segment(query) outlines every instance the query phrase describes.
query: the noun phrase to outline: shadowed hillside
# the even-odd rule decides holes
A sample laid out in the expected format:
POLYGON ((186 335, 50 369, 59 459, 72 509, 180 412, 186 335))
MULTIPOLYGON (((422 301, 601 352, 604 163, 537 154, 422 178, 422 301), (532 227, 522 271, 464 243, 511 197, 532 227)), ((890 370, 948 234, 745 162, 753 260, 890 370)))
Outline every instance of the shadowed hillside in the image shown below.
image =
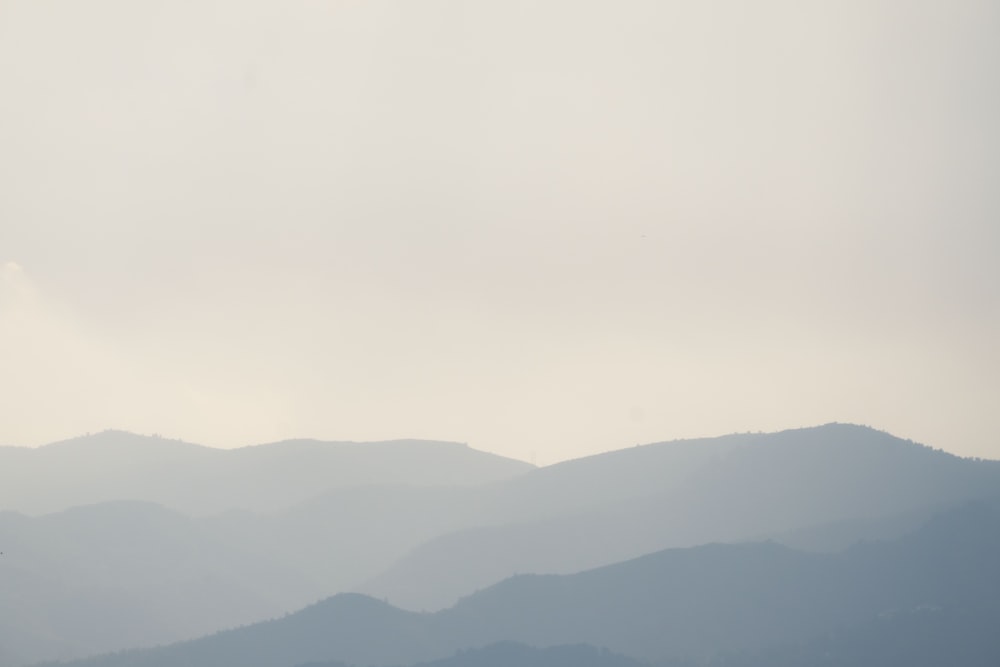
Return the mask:
MULTIPOLYGON (((235 510, 211 516, 187 517, 147 503, 105 503, 37 517, 0 513, 0 538, 7 553, 3 575, 13 593, 0 600, 0 615, 4 616, 10 665, 169 642, 278 616, 339 592, 355 589, 402 608, 436 610, 516 573, 573 573, 667 548, 713 542, 776 539, 811 547, 849 544, 857 539, 899 536, 948 503, 985 496, 1000 488, 1000 467, 994 462, 964 460, 860 426, 831 425, 772 434, 749 434, 635 447, 525 472, 502 480, 461 486, 372 484, 334 488, 283 510, 265 512, 235 510), (81 621, 74 623, 54 609, 75 610, 81 621)), ((280 460, 285 447, 308 462, 318 448, 344 449, 338 445, 284 443, 249 449, 280 460)), ((388 451, 425 452, 431 443, 394 443, 388 451)), ((295 474, 276 465, 269 473, 290 486, 295 474)), ((166 457, 172 443, 152 442, 150 450, 166 457)), ((131 451, 130 439, 105 444, 131 451)), ((392 465, 379 454, 364 464, 392 465)), ((441 445, 444 451, 475 452, 456 445, 441 445)), ((376 445, 350 445, 363 455, 376 445)), ((360 473, 374 475, 372 467, 347 467, 360 473)), ((233 457, 233 476, 245 469, 233 457)))
MULTIPOLYGON (((98 658, 73 664, 92 667, 162 667, 182 664, 192 667, 229 664, 247 667, 286 667, 310 661, 336 660, 358 664, 406 664, 444 657, 460 650, 509 640, 539 647, 588 643, 642 660, 657 661, 751 655, 779 647, 818 641, 839 629, 862 628, 887 617, 922 609, 939 609, 959 615, 972 608, 995 614, 1000 593, 1000 512, 983 504, 966 506, 938 517, 899 540, 859 545, 838 555, 806 554, 776 544, 716 545, 659 552, 638 559, 569 576, 526 575, 509 579, 438 614, 409 614, 362 596, 340 595, 287 618, 165 648, 98 658)), ((977 653, 988 653, 996 643, 994 634, 972 630, 967 635, 977 653)), ((996 615, 977 627, 996 627, 996 615)))
MULTIPOLYGON (((420 663, 414 667, 615 667, 650 667, 645 663, 587 645, 562 646, 543 648, 536 648, 514 642, 500 642, 480 649, 463 650, 451 657, 433 661, 420 663)), ((297 667, 347 667, 342 662, 312 662, 297 667)))
MULTIPOLYGON (((517 503, 535 502, 544 509, 547 497, 582 497, 589 485, 611 500, 601 506, 580 506, 548 519, 517 520, 477 526, 433 539, 357 590, 411 609, 442 609, 463 596, 518 572, 568 573, 619 561, 663 548, 691 546, 711 541, 740 541, 779 536, 822 524, 839 524, 840 535, 826 540, 843 546, 862 536, 878 536, 880 523, 890 536, 920 521, 929 512, 954 503, 991 496, 1000 488, 1000 462, 963 459, 865 427, 832 424, 814 428, 647 445, 540 469, 505 483, 525 491, 517 503), (551 482, 544 491, 532 496, 533 486, 541 480, 551 482), (603 467, 616 472, 602 479, 597 472, 603 467)), ((824 536, 815 534, 810 543, 821 544, 824 536)))
POLYGON ((472 504, 454 501, 473 486, 530 470, 532 466, 454 444, 417 441, 362 443, 287 442, 224 451, 158 438, 111 431, 35 449, 0 447, 0 507, 75 507, 36 517, 0 510, 0 548, 5 554, 0 569, 0 664, 9 667, 43 659, 70 658, 117 649, 171 642, 284 614, 343 590, 377 573, 415 545, 440 533, 468 525, 472 504), (190 511, 191 517, 155 504, 151 500, 190 511), (204 517, 228 506, 241 508, 204 517))

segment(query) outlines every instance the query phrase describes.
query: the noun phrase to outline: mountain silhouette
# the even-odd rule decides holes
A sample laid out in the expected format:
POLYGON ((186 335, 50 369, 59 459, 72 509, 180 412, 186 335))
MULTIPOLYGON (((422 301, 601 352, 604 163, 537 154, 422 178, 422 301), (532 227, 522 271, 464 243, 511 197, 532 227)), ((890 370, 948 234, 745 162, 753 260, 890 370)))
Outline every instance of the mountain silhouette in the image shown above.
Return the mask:
MULTIPOLYGON (((943 507, 995 494, 1000 487, 1000 462, 963 459, 865 427, 831 424, 770 434, 748 434, 635 447, 532 471, 499 485, 519 492, 514 507, 533 504, 541 508, 535 518, 512 512, 506 520, 490 521, 433 538, 356 590, 413 610, 437 610, 451 605, 461 597, 518 572, 569 573, 608 564, 665 548, 788 536, 813 527, 838 525, 840 533, 834 544, 841 547, 861 537, 893 536, 943 507), (569 510, 567 498, 586 498, 588 488, 606 501, 596 506, 583 501, 569 510)), ((819 533, 812 538, 813 546, 824 542, 819 533)))
MULTIPOLYGON (((327 660, 376 665, 403 665, 443 658, 463 650, 510 640, 537 647, 587 643, 644 661, 710 660, 818 641, 843 629, 857 629, 896 615, 939 609, 958 614, 973 608, 993 615, 975 627, 994 629, 1000 619, 995 613, 1000 595, 1000 512, 985 504, 971 504, 949 511, 898 540, 860 544, 839 554, 804 553, 773 543, 730 545, 716 544, 658 552, 633 560, 572 575, 520 575, 471 596, 448 610, 432 614, 406 612, 364 596, 342 594, 285 618, 158 649, 120 653, 71 664, 94 667, 154 667, 183 664, 192 667, 227 664, 249 667, 283 667, 327 660)), ((996 644, 995 632, 969 632, 980 655, 996 644)))
MULTIPOLYGON (((962 459, 864 427, 836 424, 771 434, 745 434, 634 447, 542 468, 518 467, 458 445, 412 442, 343 445, 313 442, 268 444, 230 458, 224 452, 152 438, 117 433, 57 445, 38 461, 69 465, 60 450, 97 461, 120 452, 127 461, 102 472, 83 472, 81 484, 92 485, 103 474, 109 483, 102 493, 127 493, 130 469, 149 480, 162 468, 175 475, 171 456, 191 464, 182 474, 201 481, 245 475, 269 488, 267 501, 250 498, 253 483, 229 481, 227 496, 208 497, 208 506, 221 507, 242 497, 250 506, 274 504, 276 488, 289 500, 307 494, 307 499, 275 510, 240 509, 190 516, 143 501, 109 501, 37 517, 0 512, 0 541, 5 549, 3 578, 12 594, 0 599, 7 665, 168 643, 279 616, 340 592, 355 590, 410 610, 439 610, 516 573, 575 573, 668 548, 768 539, 813 549, 840 549, 858 539, 897 537, 949 504, 987 496, 1000 488, 1000 466, 995 462, 962 459), (413 484, 398 484, 402 472, 391 468, 397 457, 403 470, 430 451, 428 462, 446 460, 444 471, 424 470, 413 484), (294 484, 301 466, 316 465, 302 489, 294 484), (454 484, 454 475, 467 464, 472 470, 463 485, 454 484), (211 460, 205 468, 189 460, 192 451, 211 460), (78 624, 51 610, 77 610, 78 624), (247 467, 245 456, 274 463, 247 467)), ((152 481, 135 495, 163 496, 152 481)), ((198 505, 197 492, 183 502, 198 505)), ((182 497, 183 487, 168 491, 182 497)))
POLYGON ((271 511, 289 507, 340 487, 401 484, 417 486, 478 484, 510 477, 531 469, 530 464, 479 451, 458 443, 412 440, 366 443, 296 440, 224 450, 118 431, 108 431, 35 448, 0 447, 0 508, 30 514, 52 513, 75 506, 115 500, 142 500, 194 515, 208 515, 234 509, 271 511))
MULTIPOLYGON (((514 642, 504 641, 481 648, 461 651, 449 658, 420 663, 414 667, 628 667, 651 667, 645 663, 617 654, 585 644, 537 648, 514 642)), ((296 667, 347 667, 341 662, 315 662, 301 665, 296 667)))

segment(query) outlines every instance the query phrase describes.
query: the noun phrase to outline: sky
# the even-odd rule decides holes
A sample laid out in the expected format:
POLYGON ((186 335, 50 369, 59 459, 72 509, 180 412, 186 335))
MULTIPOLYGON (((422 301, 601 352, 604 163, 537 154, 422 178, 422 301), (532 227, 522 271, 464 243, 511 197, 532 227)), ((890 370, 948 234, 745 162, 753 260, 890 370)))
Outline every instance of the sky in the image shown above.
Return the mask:
POLYGON ((35 446, 111 427, 228 448, 303 436, 334 440, 443 439, 542 464, 647 442, 841 422, 862 423, 965 456, 1000 457, 1000 4, 989 0, 790 0, 679 2, 660 0, 329 0, 0 0, 0 444, 35 446))

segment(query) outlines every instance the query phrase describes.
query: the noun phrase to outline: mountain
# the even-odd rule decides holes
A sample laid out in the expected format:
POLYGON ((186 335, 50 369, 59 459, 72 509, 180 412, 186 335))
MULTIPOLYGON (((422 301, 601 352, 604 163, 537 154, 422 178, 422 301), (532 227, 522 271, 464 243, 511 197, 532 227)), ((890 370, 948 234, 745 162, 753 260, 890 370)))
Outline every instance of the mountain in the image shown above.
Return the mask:
POLYGON ((863 543, 840 554, 805 554, 774 543, 705 546, 659 552, 631 561, 568 576, 526 575, 509 579, 440 613, 470 642, 498 635, 537 645, 586 641, 637 657, 657 660, 679 655, 706 659, 719 652, 758 650, 783 642, 800 641, 894 611, 927 605, 950 609, 995 600, 1000 590, 1000 572, 995 565, 1000 554, 1000 513, 985 505, 969 505, 935 518, 917 531, 891 542, 863 543))
POLYGON ((1000 512, 985 504, 970 504, 941 515, 898 540, 860 544, 839 554, 803 553, 771 542, 735 545, 712 544, 688 549, 672 549, 574 575, 521 575, 507 580, 434 615, 406 612, 361 595, 338 595, 288 617, 158 649, 122 653, 73 663, 81 667, 134 667, 236 665, 243 667, 281 667, 332 660, 355 664, 402 665, 439 659, 461 650, 512 641, 538 647, 588 643, 643 661, 727 659, 823 641, 839 632, 868 627, 882 619, 917 614, 922 610, 941 610, 959 617, 971 609, 987 615, 966 632, 967 651, 1000 659, 994 630, 1000 623, 1000 569, 1000 512))
POLYGON ((1000 613, 1000 604, 994 601, 971 606, 944 609, 930 605, 919 605, 913 608, 887 611, 866 622, 823 635, 807 642, 781 645, 763 651, 728 655, 714 662, 715 667, 937 667, 942 664, 966 667, 996 667, 1000 653, 1000 640, 996 628, 1000 613))
MULTIPOLYGON (((508 465, 458 445, 413 442, 349 445, 330 443, 282 443, 232 452, 114 433, 14 454, 84 472, 75 489, 177 499, 185 488, 128 485, 130 470, 149 480, 186 462, 185 479, 220 481, 226 492, 206 502, 215 508, 237 500, 249 505, 272 506, 284 486, 285 500, 309 493, 307 500, 268 511, 240 509, 193 517, 144 501, 105 502, 41 516, 0 513, 5 585, 19 594, 0 597, 1 632, 12 638, 1 645, 18 654, 1 662, 14 666, 35 660, 79 657, 105 651, 168 643, 282 615, 335 593, 354 590, 411 610, 447 608, 464 596, 518 573, 572 573, 610 564, 662 549, 714 542, 770 539, 815 550, 842 548, 858 539, 900 536, 942 507, 1000 490, 1000 467, 995 462, 963 460, 868 428, 837 424, 772 434, 745 434, 634 447, 538 469, 514 463, 523 472, 495 480, 481 470, 459 486, 447 470, 423 470, 412 484, 398 484, 399 469, 420 468, 410 459, 435 451, 453 463, 464 454, 497 474, 508 465), (322 477, 337 460, 345 465, 329 475, 331 487, 315 494, 323 482, 315 476, 296 489, 299 468, 312 463, 322 477), (243 477, 260 480, 266 499, 252 498, 243 477), (87 621, 75 625, 53 610, 76 609, 87 621), (246 465, 246 457, 269 459, 274 465, 246 465), (107 458, 107 471, 95 463, 107 458)), ((182 501, 194 507, 206 499, 196 493, 182 501)))
MULTIPOLYGON (((650 667, 645 663, 585 644, 537 648, 514 642, 499 642, 482 648, 459 651, 452 657, 420 663, 414 667, 619 667, 650 667)), ((348 667, 340 662, 312 662, 297 667, 348 667)))
MULTIPOLYGON (((1000 462, 964 459, 871 429, 854 425, 832 424, 771 434, 730 435, 721 438, 645 445, 535 470, 499 485, 510 492, 510 511, 505 520, 498 518, 433 538, 356 590, 410 609, 443 609, 470 593, 516 573, 568 573, 601 566, 665 548, 691 546, 712 541, 730 542, 787 536, 790 542, 806 539, 805 531, 825 524, 825 540, 841 547, 858 538, 897 535, 941 507, 994 495, 1000 487, 1000 462), (523 509, 529 506, 539 508, 534 518, 523 509), (840 535, 832 538, 833 525, 840 526, 840 535)), ((812 545, 824 541, 815 534, 812 545)))
POLYGON ((0 448, 0 495, 6 508, 73 507, 35 516, 0 510, 0 550, 5 552, 0 571, 0 664, 10 667, 42 659, 71 658, 112 650, 172 642, 281 615, 338 592, 372 576, 424 540, 465 525, 470 504, 455 501, 470 488, 530 469, 530 465, 477 451, 460 444, 419 441, 364 443, 284 442, 230 451, 112 431, 38 448, 0 448))
POLYGON ((505 667, 511 665, 522 667, 644 667, 645 664, 633 659, 585 644, 537 648, 514 642, 505 641, 496 643, 482 648, 462 651, 449 658, 422 663, 416 667, 505 667))
POLYGON ((0 513, 0 540, 4 553, 0 571, 0 646, 7 654, 0 654, 0 664, 12 666, 43 659, 69 658, 132 647, 168 643, 272 617, 317 599, 321 588, 292 568, 222 541, 197 520, 149 503, 124 501, 76 508, 42 517, 28 517, 8 512, 0 513))
POLYGON ((50 513, 75 506, 117 500, 142 500, 194 515, 209 515, 232 509, 270 511, 285 508, 335 489, 368 485, 474 485, 504 479, 530 470, 533 465, 479 451, 457 443, 411 440, 364 443, 297 440, 225 450, 117 431, 108 431, 36 448, 0 447, 0 508, 30 514, 50 513))
MULTIPOLYGON (((232 510, 207 516, 189 516, 146 502, 112 501, 35 517, 0 512, 0 544, 6 552, 3 577, 18 596, 0 596, 0 617, 20 657, 2 662, 14 666, 35 660, 79 657, 105 651, 168 643, 282 615, 336 593, 354 590, 411 610, 448 608, 462 597, 517 573, 572 573, 621 561, 665 548, 719 541, 775 540, 812 549, 840 549, 858 539, 899 536, 947 504, 981 496, 1000 488, 997 463, 964 460, 860 426, 831 425, 772 434, 747 434, 633 447, 480 483, 435 485, 432 473, 423 474, 422 484, 339 485, 288 507, 268 511, 232 510), (56 609, 79 609, 87 622, 71 624, 56 609)), ((129 491, 115 480, 139 466, 128 456, 169 469, 170 460, 226 454, 217 450, 113 433, 91 441, 52 446, 122 463, 104 472, 110 488, 129 491)), ((392 443, 383 456, 376 444, 343 447, 329 443, 285 443, 252 448, 252 456, 289 457, 316 463, 315 450, 357 453, 369 470, 356 462, 337 473, 358 472, 358 480, 394 477, 389 454, 411 466, 402 452, 418 456, 437 447, 426 443, 392 443)), ((188 478, 211 479, 232 463, 232 478, 248 472, 238 456, 184 471, 188 478)), ((299 464, 288 463, 269 472, 291 487, 299 464)), ((467 448, 443 445, 444 452, 467 448)))

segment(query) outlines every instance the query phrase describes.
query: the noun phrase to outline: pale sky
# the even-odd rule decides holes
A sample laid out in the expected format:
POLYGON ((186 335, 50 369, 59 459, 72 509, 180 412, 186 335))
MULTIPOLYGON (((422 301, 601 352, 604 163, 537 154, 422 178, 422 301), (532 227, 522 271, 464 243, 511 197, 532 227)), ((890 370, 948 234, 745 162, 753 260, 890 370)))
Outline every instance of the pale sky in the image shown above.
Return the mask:
POLYGON ((294 437, 365 440, 407 437, 445 439, 541 464, 646 442, 841 422, 862 423, 963 455, 1000 458, 1000 4, 992 0, 719 1, 611 0, 329 0, 0 0, 0 444, 35 445, 113 427, 227 448, 294 437))

